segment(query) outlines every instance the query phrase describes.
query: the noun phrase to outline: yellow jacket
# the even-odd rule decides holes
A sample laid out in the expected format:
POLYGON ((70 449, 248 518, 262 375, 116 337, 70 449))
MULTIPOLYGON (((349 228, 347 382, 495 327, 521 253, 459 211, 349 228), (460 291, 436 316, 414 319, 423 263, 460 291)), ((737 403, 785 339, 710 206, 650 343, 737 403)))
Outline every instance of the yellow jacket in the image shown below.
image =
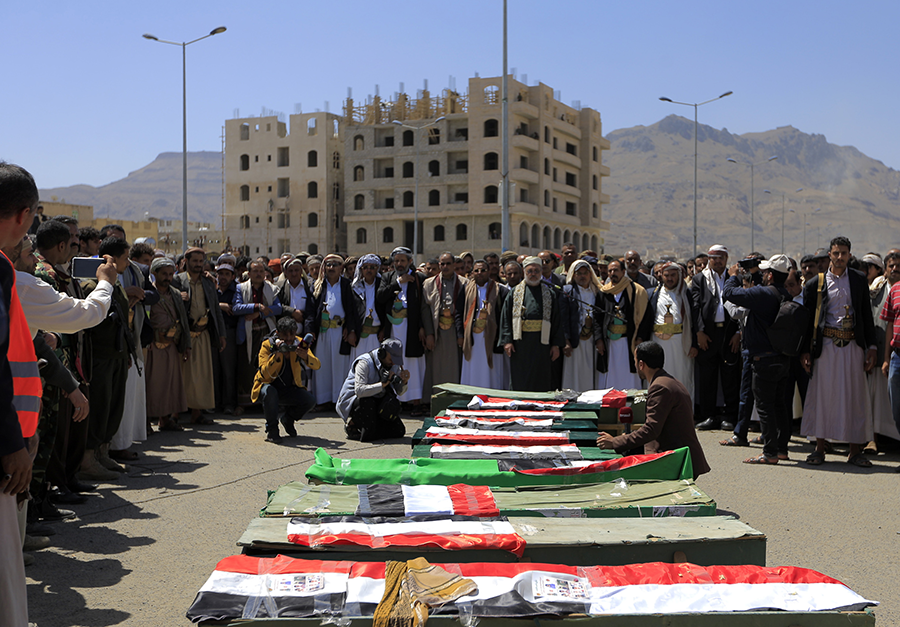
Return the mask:
MULTIPOLYGON (((272 338, 267 338, 262 344, 259 354, 259 367, 254 379, 251 395, 251 401, 257 403, 262 386, 266 384, 270 384, 282 373, 284 357, 287 357, 291 365, 295 385, 301 388, 305 388, 302 382, 302 373, 303 365, 300 357, 296 352, 288 353, 277 352, 274 347, 272 338)), ((313 354, 312 349, 308 349, 307 358, 307 365, 312 370, 319 370, 321 361, 313 354)))

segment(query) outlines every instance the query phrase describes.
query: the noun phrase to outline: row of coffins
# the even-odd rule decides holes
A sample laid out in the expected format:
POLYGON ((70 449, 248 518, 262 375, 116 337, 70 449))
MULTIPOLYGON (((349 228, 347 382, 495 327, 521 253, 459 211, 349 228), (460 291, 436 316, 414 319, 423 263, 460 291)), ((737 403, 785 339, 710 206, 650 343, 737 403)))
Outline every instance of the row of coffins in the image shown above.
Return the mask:
POLYGON ((640 391, 600 391, 575 402, 548 395, 509 399, 488 390, 465 398, 452 398, 414 435, 411 459, 336 459, 320 448, 306 474, 309 484, 291 482, 270 493, 264 507, 239 539, 244 555, 223 559, 187 613, 192 620, 247 624, 308 625, 311 621, 384 627, 420 627, 428 620, 463 622, 463 627, 513 625, 541 617, 616 625, 736 624, 785 625, 873 624, 872 604, 837 581, 803 568, 765 568, 765 535, 731 516, 716 516, 716 503, 693 484, 689 449, 623 457, 591 446, 598 430, 614 419, 616 431, 628 428, 633 408, 643 403, 640 391))

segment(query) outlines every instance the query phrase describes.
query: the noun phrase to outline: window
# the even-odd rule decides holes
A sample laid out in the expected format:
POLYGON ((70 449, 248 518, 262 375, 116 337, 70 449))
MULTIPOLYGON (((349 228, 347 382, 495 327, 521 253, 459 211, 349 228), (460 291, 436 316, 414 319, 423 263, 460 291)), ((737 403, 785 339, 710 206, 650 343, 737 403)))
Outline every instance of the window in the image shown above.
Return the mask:
POLYGON ((544 193, 544 204, 545 208, 550 206, 550 194, 549 190, 545 190, 544 193))
POLYGON ((290 196, 290 187, 289 178, 278 178, 277 181, 277 197, 281 198, 285 198, 290 196))
POLYGON ((250 197, 250 189, 248 185, 244 185, 240 187, 240 201, 249 201, 250 197))
POLYGON ((592 236, 591 237, 590 244, 591 242, 590 249, 593 250, 597 250, 598 248, 598 239, 596 235, 592 236))
POLYGON ((358 194, 354 196, 354 210, 363 210, 365 205, 364 198, 363 194, 358 194))
POLYGON ((414 134, 412 130, 405 130, 402 135, 402 146, 414 146, 414 134))
POLYGON ((494 240, 501 239, 501 231, 502 233, 501 223, 495 222, 488 225, 488 233, 489 239, 494 240))
POLYGON ((592 216, 594 219, 598 218, 598 205, 597 203, 593 203, 592 208, 592 216))
POLYGON ((577 179, 575 174, 567 172, 565 176, 566 176, 566 185, 574 187, 577 187, 577 179))
POLYGON ((356 135, 353 141, 354 151, 359 151, 364 150, 365 143, 362 135, 356 135))
POLYGON ((582 237, 582 247, 581 245, 582 250, 589 250, 590 248, 590 243, 588 234, 584 233, 582 237))
POLYGON ((313 212, 308 215, 307 224, 308 228, 318 228, 318 217, 317 213, 313 212))
POLYGON ((467 240, 467 224, 458 224, 456 227, 456 240, 459 241, 467 240))
POLYGON ((307 131, 309 136, 313 136, 317 134, 317 118, 309 118, 307 125, 307 131))
POLYGON ((528 189, 524 187, 520 189, 520 202, 527 203, 529 202, 529 198, 528 189))
POLYGON ((566 146, 566 152, 574 156, 577 156, 576 150, 576 146, 575 145, 571 143, 567 143, 566 146))
POLYGON ((431 160, 428 165, 428 171, 429 175, 435 177, 440 176, 440 165, 439 161, 435 160, 431 160))
POLYGON ((528 169, 528 157, 526 156, 520 156, 519 168, 523 169, 528 169))
POLYGON ((255 217, 255 223, 259 223, 259 217, 257 217, 259 216, 255 217))
POLYGON ((551 239, 552 235, 551 234, 551 230, 549 226, 546 226, 543 231, 543 237, 544 243, 543 248, 550 249, 552 244, 551 239))
POLYGON ((318 198, 317 183, 318 182, 310 181, 307 186, 308 190, 308 198, 318 198))
POLYGON ((546 175, 550 175, 551 171, 550 166, 550 160, 546 158, 544 160, 544 174, 546 175))
POLYGON ((440 192, 437 190, 430 190, 428 198, 428 202, 429 206, 440 206, 440 192))
POLYGON ((410 178, 414 176, 414 164, 410 161, 402 163, 402 178, 410 178))
POLYGON ((277 167, 285 167, 289 166, 289 147, 279 147, 277 150, 277 167))
POLYGON ((497 152, 489 152, 484 154, 484 170, 498 170, 499 166, 499 161, 497 152))
POLYGON ((267 192, 272 192, 272 187, 273 186, 269 185, 267 187, 267 192))
POLYGON ((340 157, 340 153, 336 151, 336 152, 333 153, 333 168, 335 169, 339 169, 340 167, 341 158, 340 157))
POLYGON ((555 182, 557 182, 558 178, 558 172, 557 168, 554 167, 552 170, 552 180, 555 182))
POLYGON ((240 170, 243 171, 249 170, 249 155, 244 154, 240 156, 240 170))
POLYGON ((402 196, 402 207, 410 207, 414 206, 414 193, 411 191, 405 191, 402 196))
POLYGON ((468 173, 468 160, 456 160, 456 167, 457 173, 468 173))
POLYGON ((360 165, 354 168, 353 181, 365 181, 364 174, 364 167, 360 165))
POLYGON ((308 152, 308 167, 312 168, 317 167, 317 151, 312 150, 308 152))
POLYGON ((529 233, 527 224, 523 222, 520 225, 520 246, 528 247, 529 243, 528 237, 529 233))
POLYGON ((455 202, 463 204, 468 203, 468 192, 456 192, 454 196, 455 202))
POLYGON ((552 200, 552 211, 557 213, 558 209, 558 201, 556 197, 555 196, 552 200))
POLYGON ((356 244, 367 244, 367 233, 365 228, 359 228, 356 232, 356 244))
POLYGON ((567 228, 564 232, 563 237, 563 242, 565 243, 572 242, 571 233, 567 228))
POLYGON ((259 187, 257 186, 255 186, 255 193, 259 193, 259 187))
POLYGON ((267 155, 267 162, 271 162, 272 158, 271 159, 271 155, 267 155))
POLYGON ((244 215, 240 216, 240 228, 243 229, 249 229, 250 227, 250 217, 247 215, 244 215))
POLYGON ((593 161, 597 162, 598 160, 598 149, 596 146, 592 148, 592 155, 593 161))
POLYGON ((258 162, 259 160, 259 159, 258 155, 255 155, 254 158, 254 162, 258 162))
POLYGON ((440 129, 434 127, 430 127, 428 133, 428 145, 436 145, 440 144, 440 129))
POLYGON ((484 123, 484 137, 497 137, 499 134, 499 127, 497 119, 487 119, 484 123))
POLYGON ((553 137, 552 144, 554 149, 558 149, 558 139, 555 137, 553 137))
POLYGON ((383 243, 393 243, 394 239, 393 227, 385 227, 383 230, 382 239, 383 243))
POLYGON ((532 226, 531 237, 530 243, 533 248, 540 246, 540 227, 536 224, 532 226))
POLYGON ((550 143, 550 130, 548 126, 544 126, 544 142, 546 143, 550 143))
POLYGON ((496 86, 487 86, 484 90, 484 104, 490 105, 499 104, 500 98, 500 89, 496 86))
POLYGON ((558 227, 554 231, 554 237, 553 250, 557 250, 561 248, 561 231, 558 227))
POLYGON ((277 228, 290 228, 290 213, 279 213, 277 221, 277 228))
POLYGON ((383 198, 382 208, 389 209, 393 209, 395 204, 395 200, 393 196, 388 196, 383 198))
POLYGON ((443 225, 436 225, 433 232, 434 236, 433 238, 435 242, 441 241, 445 241, 445 229, 443 225))
POLYGON ((249 124, 244 123, 240 127, 240 140, 249 140, 250 129, 249 124))
POLYGON ((383 137, 383 144, 381 144, 385 147, 393 147, 394 145, 394 138, 393 134, 391 134, 383 137))
POLYGON ((336 182, 333 185, 333 197, 332 199, 336 201, 341 199, 340 198, 340 184, 336 182))
POLYGON ((491 185, 484 188, 484 203, 489 204, 494 204, 498 202, 498 186, 491 185))
POLYGON ((592 178, 592 187, 594 190, 598 190, 598 179, 597 175, 593 175, 592 178))
POLYGON ((310 243, 307 247, 308 252, 313 255, 318 254, 318 248, 317 244, 314 243, 310 243))

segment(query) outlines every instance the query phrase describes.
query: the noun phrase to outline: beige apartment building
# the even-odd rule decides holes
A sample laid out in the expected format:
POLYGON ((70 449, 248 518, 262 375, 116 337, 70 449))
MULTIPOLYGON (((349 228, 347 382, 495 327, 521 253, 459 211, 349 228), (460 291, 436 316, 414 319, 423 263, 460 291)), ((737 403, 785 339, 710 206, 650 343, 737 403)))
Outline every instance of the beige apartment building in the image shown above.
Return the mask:
POLYGON ((338 222, 343 183, 341 117, 328 112, 290 115, 290 128, 276 116, 228 120, 225 125, 226 159, 226 185, 225 234, 233 249, 249 256, 264 255, 271 257, 287 252, 305 251, 320 253, 346 249, 346 239, 342 224, 338 222))
MULTIPOLYGON (((233 246, 249 255, 304 251, 323 253, 337 250, 357 255, 372 251, 384 255, 400 244, 412 248, 416 208, 418 212, 420 258, 435 256, 444 250, 471 251, 477 256, 501 249, 501 124, 500 78, 469 78, 467 95, 447 89, 437 98, 424 89, 414 99, 402 93, 387 101, 376 96, 361 106, 347 98, 342 116, 326 113, 290 115, 291 132, 275 117, 247 118, 226 121, 226 234, 233 246)), ((510 248, 531 254, 546 248, 557 250, 569 240, 580 249, 600 250, 608 223, 602 220, 602 206, 610 201, 602 191, 602 178, 610 173, 600 157, 609 144, 603 137, 599 113, 592 109, 571 107, 555 99, 552 88, 542 84, 531 86, 509 79, 510 248)))

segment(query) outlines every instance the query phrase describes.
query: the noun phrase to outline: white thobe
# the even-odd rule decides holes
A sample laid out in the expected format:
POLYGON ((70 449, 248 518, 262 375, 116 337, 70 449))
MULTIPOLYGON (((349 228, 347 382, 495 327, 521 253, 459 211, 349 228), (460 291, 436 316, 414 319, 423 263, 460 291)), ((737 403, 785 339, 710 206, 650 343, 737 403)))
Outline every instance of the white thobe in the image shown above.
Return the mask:
MULTIPOLYGON (((596 368, 596 351, 595 342, 593 335, 586 339, 580 338, 570 357, 564 357, 562 388, 575 390, 581 392, 593 389, 598 372, 596 368)), ((596 295, 589 289, 585 289, 576 285, 575 296, 582 302, 572 303, 579 306, 579 332, 592 312, 591 304, 596 299, 596 295)))
MULTIPOLYGON (((410 357, 404 356, 403 368, 410 373, 406 391, 397 397, 400 401, 405 402, 422 399, 425 370, 425 359, 424 355, 420 357, 410 357)), ((409 327, 407 318, 403 318, 400 323, 393 326, 393 336, 401 341, 405 352, 409 327)), ((400 283, 400 291, 396 297, 408 309, 407 295, 408 291, 408 283, 400 283)))
MULTIPOLYGON (((663 348, 665 356, 664 363, 665 370, 684 385, 693 397, 694 366, 693 361, 685 352, 685 339, 683 333, 677 334, 668 339, 662 339, 654 333, 653 340, 663 348)), ((665 317, 668 309, 673 318, 672 324, 683 324, 684 320, 682 309, 682 295, 677 291, 671 291, 661 285, 659 293, 654 324, 661 325, 666 324, 665 317)))
MULTIPOLYGON (((367 317, 372 317, 372 326, 377 327, 381 325, 380 319, 375 309, 375 304, 376 286, 374 280, 371 285, 363 282, 355 287, 357 294, 359 294, 364 302, 364 311, 360 313, 364 324, 367 317)), ((360 355, 379 348, 378 334, 371 334, 364 338, 360 336, 357 346, 351 348, 351 352, 350 359, 352 364, 360 355)))
MULTIPOLYGON (((487 387, 491 389, 504 389, 503 373, 501 355, 497 354, 492 355, 493 368, 488 365, 487 355, 485 343, 485 333, 473 333, 473 340, 471 352, 471 359, 467 360, 463 354, 460 382, 463 385, 468 385, 478 387, 487 387)), ((477 288, 477 300, 474 315, 476 320, 486 298, 487 284, 477 288)))
MULTIPOLYGON (((320 369, 313 372, 316 380, 315 395, 318 404, 337 402, 341 387, 347 376, 350 365, 350 355, 340 355, 340 348, 343 337, 343 327, 320 330, 315 352, 321 363, 320 369)), ((338 317, 345 319, 346 315, 341 297, 341 285, 340 280, 331 286, 326 280, 325 309, 331 319, 338 317)), ((322 320, 318 320, 314 323, 319 324, 322 320)))

